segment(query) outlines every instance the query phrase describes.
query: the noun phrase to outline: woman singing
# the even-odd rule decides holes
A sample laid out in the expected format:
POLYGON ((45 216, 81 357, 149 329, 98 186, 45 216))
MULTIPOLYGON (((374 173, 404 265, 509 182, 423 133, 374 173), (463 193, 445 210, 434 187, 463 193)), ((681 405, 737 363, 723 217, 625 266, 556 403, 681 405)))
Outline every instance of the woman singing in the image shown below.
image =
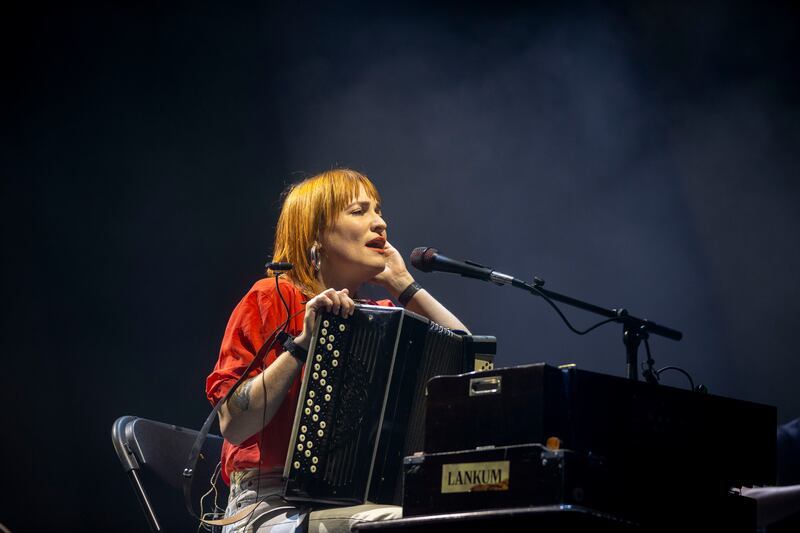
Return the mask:
MULTIPOLYGON (((225 528, 226 532, 254 532, 303 530, 348 531, 354 522, 400 517, 401 508, 394 506, 372 504, 319 510, 308 513, 289 504, 279 496, 284 486, 281 479, 300 389, 300 377, 317 313, 325 310, 346 317, 354 312, 354 301, 364 283, 374 283, 383 287, 406 308, 450 329, 467 331, 466 327, 430 294, 415 283, 398 251, 387 242, 387 225, 382 216, 380 197, 374 185, 366 176, 349 169, 336 169, 316 175, 293 186, 284 200, 277 227, 273 260, 289 262, 295 266, 277 284, 273 276, 257 281, 234 310, 225 331, 218 361, 206 384, 207 398, 215 405, 242 374, 264 342, 288 317, 278 289, 288 305, 290 319, 287 332, 295 338, 280 346, 277 342, 267 355, 263 367, 254 370, 220 410, 220 428, 225 439, 222 455, 222 476, 231 488, 226 517, 250 505, 260 502, 245 518, 225 528)), ((392 306, 390 300, 381 300, 370 304, 392 306)))

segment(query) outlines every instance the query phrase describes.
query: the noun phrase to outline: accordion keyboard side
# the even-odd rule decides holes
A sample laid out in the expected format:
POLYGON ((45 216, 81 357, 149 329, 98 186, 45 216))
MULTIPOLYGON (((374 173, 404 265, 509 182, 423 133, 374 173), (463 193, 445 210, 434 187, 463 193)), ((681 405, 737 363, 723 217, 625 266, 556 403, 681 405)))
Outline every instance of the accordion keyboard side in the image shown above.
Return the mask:
POLYGON ((312 338, 313 346, 307 361, 285 470, 287 499, 333 503, 361 502, 365 500, 371 466, 370 461, 374 453, 388 380, 392 372, 393 355, 403 309, 360 306, 348 320, 325 312, 321 315, 312 338))

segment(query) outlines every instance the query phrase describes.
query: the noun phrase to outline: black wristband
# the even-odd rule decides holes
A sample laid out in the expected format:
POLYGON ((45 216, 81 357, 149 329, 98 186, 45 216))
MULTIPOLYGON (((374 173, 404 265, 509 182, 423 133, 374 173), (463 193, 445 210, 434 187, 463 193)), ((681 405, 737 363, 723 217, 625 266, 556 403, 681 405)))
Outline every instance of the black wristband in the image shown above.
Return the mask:
POLYGON ((412 282, 399 296, 398 299, 399 303, 405 307, 410 301, 417 292, 422 289, 421 285, 416 282, 412 282))
POLYGON ((302 364, 306 363, 308 353, 306 349, 298 345, 294 341, 295 337, 288 334, 283 330, 278 336, 279 341, 285 350, 302 364))

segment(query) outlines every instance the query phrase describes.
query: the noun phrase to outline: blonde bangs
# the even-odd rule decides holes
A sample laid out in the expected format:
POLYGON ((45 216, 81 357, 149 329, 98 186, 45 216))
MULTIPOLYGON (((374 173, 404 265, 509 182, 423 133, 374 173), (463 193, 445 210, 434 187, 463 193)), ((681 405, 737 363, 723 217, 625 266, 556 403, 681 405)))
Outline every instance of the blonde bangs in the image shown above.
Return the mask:
MULTIPOLYGON (((323 288, 316 278, 316 273, 310 260, 309 252, 318 235, 333 227, 338 216, 350 203, 358 197, 360 186, 364 187, 365 192, 379 204, 381 200, 377 190, 373 183, 361 173, 348 169, 333 169, 306 179, 290 188, 286 195, 276 229, 273 261, 286 261, 292 263, 295 267, 285 275, 307 296, 313 296, 319 293, 323 288)), ((274 276, 275 272, 267 271, 267 275, 274 276)))

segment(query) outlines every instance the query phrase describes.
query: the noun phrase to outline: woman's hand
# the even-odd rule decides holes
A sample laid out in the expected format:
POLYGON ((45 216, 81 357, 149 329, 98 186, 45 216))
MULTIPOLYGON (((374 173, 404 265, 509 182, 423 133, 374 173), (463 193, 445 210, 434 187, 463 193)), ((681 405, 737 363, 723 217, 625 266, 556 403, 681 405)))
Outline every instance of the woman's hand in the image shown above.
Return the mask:
POLYGON ((308 351, 310 342, 311 332, 314 325, 318 312, 323 309, 346 318, 352 315, 355 310, 355 304, 346 288, 338 291, 332 288, 322 292, 307 302, 304 319, 303 330, 295 339, 294 343, 308 351))
POLYGON ((381 286, 388 290, 395 299, 407 287, 414 281, 407 269, 404 261, 399 252, 387 241, 384 248, 386 261, 385 270, 370 281, 381 286))
MULTIPOLYGON (((383 272, 370 281, 387 289, 393 298, 397 298, 415 280, 408 271, 402 258, 397 250, 386 241, 385 249, 386 259, 386 265, 383 272)), ((410 301, 404 305, 408 310, 418 313, 443 326, 451 329, 470 332, 464 324, 424 289, 416 292, 410 301)))

